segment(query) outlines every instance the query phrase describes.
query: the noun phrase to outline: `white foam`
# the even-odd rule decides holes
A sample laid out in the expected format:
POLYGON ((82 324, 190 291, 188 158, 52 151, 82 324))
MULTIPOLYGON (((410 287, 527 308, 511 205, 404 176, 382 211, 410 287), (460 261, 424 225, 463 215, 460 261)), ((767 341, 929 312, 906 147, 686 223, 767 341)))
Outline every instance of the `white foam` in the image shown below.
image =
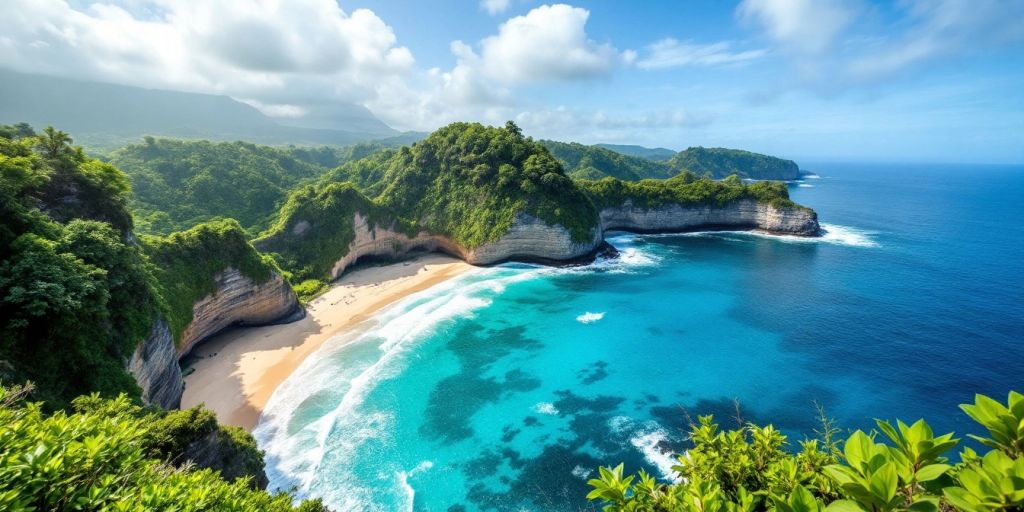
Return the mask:
POLYGON ((823 242, 849 246, 864 247, 877 247, 880 245, 870 237, 878 233, 851 227, 821 223, 822 235, 819 239, 823 242))
POLYGON ((583 314, 576 317, 577 321, 584 324, 589 324, 594 323, 600 320, 605 316, 605 312, 592 313, 594 312, 587 312, 583 314))
MULTIPOLYGON (((302 497, 312 490, 318 467, 328 458, 332 467, 355 467, 345 461, 357 455, 359 447, 372 439, 387 440, 393 431, 394 418, 389 414, 366 409, 363 405, 367 397, 381 382, 400 373, 408 362, 408 355, 418 342, 448 322, 460 317, 471 316, 475 310, 488 306, 495 295, 503 292, 506 284, 535 277, 535 270, 511 270, 498 267, 473 271, 429 289, 412 295, 380 311, 367 324, 370 328, 358 335, 331 339, 304 361, 296 371, 280 385, 269 400, 259 424, 253 433, 266 453, 267 471, 273 489, 297 488, 297 496, 302 497), (311 412, 298 410, 312 396, 326 396, 330 406, 326 412, 292 431, 290 423, 299 415, 311 412), (336 359, 343 355, 347 364, 338 365, 336 359)), ((366 508, 365 504, 374 501, 372 489, 363 489, 355 475, 342 475, 326 489, 317 489, 332 505, 364 503, 354 508, 366 508)), ((407 495, 409 490, 407 478, 432 466, 431 462, 425 461, 409 472, 393 471, 396 476, 395 488, 390 490, 397 495, 407 495)))
POLYGON ((571 473, 574 476, 585 481, 586 481, 590 475, 594 471, 591 469, 585 468, 576 464, 571 473))
POLYGON ((805 174, 804 176, 803 174, 803 179, 819 179, 822 177, 816 174, 805 174))
POLYGON ((815 186, 810 184, 804 183, 799 183, 798 186, 800 188, 812 188, 815 186))
POLYGON ((542 402, 535 405, 533 409, 537 412, 542 414, 551 415, 555 415, 559 414, 559 411, 552 402, 542 402))
POLYGON ((668 440, 668 433, 661 426, 651 429, 643 429, 630 439, 630 443, 641 452, 647 461, 657 468, 662 477, 676 483, 681 481, 680 476, 672 467, 679 464, 673 453, 662 450, 661 445, 668 440))

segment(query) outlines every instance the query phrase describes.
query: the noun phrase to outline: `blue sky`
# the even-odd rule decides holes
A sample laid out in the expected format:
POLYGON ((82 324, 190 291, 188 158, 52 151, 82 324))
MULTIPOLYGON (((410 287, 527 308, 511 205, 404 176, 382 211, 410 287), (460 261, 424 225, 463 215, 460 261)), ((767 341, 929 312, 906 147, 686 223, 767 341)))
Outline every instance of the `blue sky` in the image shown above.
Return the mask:
POLYGON ((646 1, 642 2, 582 1, 560 4, 523 0, 408 1, 348 0, 228 0, 208 3, 171 0, 110 1, 16 0, 0 5, 0 15, 12 22, 0 37, 0 67, 161 88, 226 94, 295 123, 310 115, 358 103, 397 129, 427 131, 457 119, 497 124, 512 118, 533 136, 585 142, 631 143, 680 149, 693 145, 739 147, 802 160, 1023 163, 1024 159, 1024 2, 1009 0, 909 0, 879 3, 857 0, 646 1))

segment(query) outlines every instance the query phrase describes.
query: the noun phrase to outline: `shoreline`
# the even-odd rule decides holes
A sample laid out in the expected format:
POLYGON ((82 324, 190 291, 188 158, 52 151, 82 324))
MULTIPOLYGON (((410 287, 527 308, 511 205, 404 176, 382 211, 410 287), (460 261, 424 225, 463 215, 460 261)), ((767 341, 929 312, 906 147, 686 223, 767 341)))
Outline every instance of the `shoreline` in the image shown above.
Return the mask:
POLYGON ((215 413, 220 423, 239 426, 250 432, 256 425, 264 407, 276 388, 311 354, 315 352, 328 340, 350 331, 384 307, 412 294, 460 275, 474 267, 461 260, 445 255, 430 253, 412 259, 383 266, 355 269, 331 285, 330 289, 308 304, 306 317, 291 323, 254 327, 235 327, 214 336, 194 348, 190 356, 181 404, 182 409, 202 404, 215 413))

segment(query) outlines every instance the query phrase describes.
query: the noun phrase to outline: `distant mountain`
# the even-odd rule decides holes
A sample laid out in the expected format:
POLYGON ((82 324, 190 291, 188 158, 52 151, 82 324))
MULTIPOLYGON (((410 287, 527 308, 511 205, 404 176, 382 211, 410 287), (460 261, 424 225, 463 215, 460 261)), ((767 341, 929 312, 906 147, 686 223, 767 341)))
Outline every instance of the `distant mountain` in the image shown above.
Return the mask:
POLYGON ((56 126, 75 134, 75 142, 94 149, 112 149, 130 143, 137 143, 143 135, 216 140, 241 140, 261 144, 342 145, 364 140, 402 135, 376 118, 364 108, 354 105, 333 107, 332 127, 323 127, 329 123, 322 116, 310 121, 314 126, 289 126, 263 114, 253 107, 225 96, 158 90, 94 82, 87 82, 0 70, 0 123, 27 122, 37 127, 56 126))
POLYGON ((590 146, 577 143, 568 143, 546 140, 538 141, 561 162, 567 174, 574 178, 587 179, 598 179, 609 176, 625 180, 633 181, 649 178, 668 178, 678 173, 662 163, 640 157, 623 154, 598 145, 590 146))
POLYGON ((722 148, 692 147, 678 153, 666 163, 671 167, 679 170, 686 169, 698 175, 710 174, 713 178, 723 178, 732 174, 737 174, 745 178, 761 180, 792 180, 800 178, 799 166, 793 161, 743 150, 722 148))
POLYGON ((607 144, 595 144, 600 147, 626 155, 638 157, 660 162, 667 161, 675 155, 676 151, 665 148, 652 148, 636 145, 629 145, 607 144))

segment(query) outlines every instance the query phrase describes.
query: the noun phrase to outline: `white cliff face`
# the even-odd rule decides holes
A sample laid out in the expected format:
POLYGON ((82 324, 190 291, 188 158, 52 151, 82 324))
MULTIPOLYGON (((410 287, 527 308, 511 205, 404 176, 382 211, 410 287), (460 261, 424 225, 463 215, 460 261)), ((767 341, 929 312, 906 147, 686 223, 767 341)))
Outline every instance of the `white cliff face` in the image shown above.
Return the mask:
POLYGON ((183 385, 183 381, 173 338, 166 322, 162 320, 155 321, 150 333, 138 346, 127 363, 127 369, 131 373, 142 390, 142 398, 145 403, 158 405, 166 409, 179 408, 183 385))
POLYGON ((371 226, 366 217, 356 212, 354 219, 355 237, 346 254, 335 263, 331 272, 332 279, 336 279, 360 258, 367 256, 390 258, 399 258, 415 250, 445 252, 473 264, 485 265, 510 260, 532 260, 547 261, 570 260, 583 257, 592 252, 603 241, 597 229, 591 241, 574 243, 568 230, 559 225, 550 225, 529 215, 520 214, 507 233, 498 240, 472 249, 468 249, 441 235, 432 235, 422 232, 413 237, 379 226, 371 226))
POLYGON ((385 227, 371 225, 366 217, 356 212, 353 218, 355 237, 345 254, 332 267, 331 278, 336 279, 360 258, 367 256, 399 258, 414 250, 441 251, 460 258, 471 264, 485 265, 510 260, 562 261, 583 258, 593 253, 603 242, 603 232, 611 230, 647 232, 691 231, 701 229, 755 229, 773 233, 812 236, 817 234, 819 229, 816 214, 810 210, 799 208, 778 208, 750 199, 744 199, 725 206, 687 206, 673 204, 650 208, 634 207, 630 202, 620 207, 602 209, 600 213, 600 227, 594 230, 591 240, 584 242, 573 241, 570 232, 561 225, 549 225, 540 219, 521 213, 506 233, 499 239, 474 248, 466 248, 443 236, 422 232, 412 237, 385 227))
POLYGON ((261 325, 276 322, 293 315, 300 317, 303 311, 291 287, 283 277, 275 273, 264 283, 258 284, 234 268, 227 268, 214 276, 217 286, 217 291, 193 304, 193 319, 183 332, 177 351, 179 358, 187 355, 196 344, 232 325, 261 325))
POLYGON ((650 208, 636 207, 628 202, 622 206, 602 209, 600 213, 603 230, 617 230, 647 232, 691 231, 701 229, 755 229, 773 233, 812 236, 817 234, 819 229, 816 215, 813 211, 799 208, 778 208, 749 199, 744 199, 725 206, 687 206, 673 204, 650 208))

